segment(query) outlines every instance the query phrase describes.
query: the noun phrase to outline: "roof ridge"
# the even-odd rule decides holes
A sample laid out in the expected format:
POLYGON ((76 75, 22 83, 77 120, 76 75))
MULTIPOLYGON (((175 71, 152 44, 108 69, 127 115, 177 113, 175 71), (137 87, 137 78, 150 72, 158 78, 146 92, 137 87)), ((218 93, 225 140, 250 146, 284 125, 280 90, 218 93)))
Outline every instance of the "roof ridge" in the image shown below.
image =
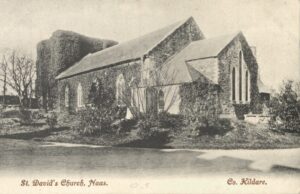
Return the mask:
POLYGON ((204 41, 212 40, 220 38, 228 37, 232 36, 232 38, 233 38, 242 32, 240 31, 237 32, 228 34, 224 34, 216 36, 211 37, 198 40, 190 42, 193 44, 195 44, 199 42, 204 41))
POLYGON ((230 36, 235 36, 242 32, 243 31, 238 30, 240 31, 237 31, 230 33, 223 34, 211 37, 207 38, 208 39, 218 38, 230 36))
MULTIPOLYGON (((97 52, 90 54, 92 55, 96 55, 101 53, 105 51, 108 52, 108 50, 113 49, 115 47, 121 46, 125 44, 135 40, 140 39, 161 30, 169 27, 178 23, 177 27, 174 29, 172 31, 169 35, 163 38, 164 40, 167 37, 183 24, 191 18, 190 16, 189 18, 185 20, 181 20, 173 23, 169 25, 162 27, 148 33, 146 33, 142 35, 125 41, 115 45, 106 49, 101 50, 97 52)), ((155 47, 157 44, 154 46, 155 47)))
MULTIPOLYGON (((94 53, 85 56, 80 60, 76 62, 71 66, 67 69, 56 76, 56 79, 61 79, 90 71, 94 69, 124 62, 130 60, 135 59, 139 59, 144 56, 156 47, 163 41, 168 37, 173 34, 179 28, 189 21, 194 21, 193 16, 188 18, 174 23, 137 37, 133 39, 122 42, 118 44, 94 53)), ((189 44, 185 45, 188 46, 189 44)))
POLYGON ((172 24, 173 25, 177 23, 179 24, 172 30, 167 34, 157 43, 150 49, 149 49, 143 54, 145 55, 152 51, 152 50, 164 40, 168 37, 173 33, 180 27, 184 24, 191 19, 193 19, 193 17, 191 16, 187 18, 188 19, 182 20, 172 24))
POLYGON ((243 33, 240 31, 239 32, 234 34, 228 35, 226 36, 232 36, 232 37, 224 47, 225 48, 223 48, 218 52, 217 56, 219 56, 220 53, 232 42, 235 38, 241 34, 243 33))

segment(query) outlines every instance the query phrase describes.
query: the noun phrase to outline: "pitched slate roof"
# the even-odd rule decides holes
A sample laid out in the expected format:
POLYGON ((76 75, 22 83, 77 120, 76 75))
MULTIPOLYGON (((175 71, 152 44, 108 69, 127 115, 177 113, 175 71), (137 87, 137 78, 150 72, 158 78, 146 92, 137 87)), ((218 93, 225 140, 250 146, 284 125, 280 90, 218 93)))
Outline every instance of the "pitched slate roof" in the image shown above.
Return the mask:
POLYGON ((206 58, 208 59, 200 60, 195 60, 186 62, 186 64, 190 65, 194 70, 199 72, 201 75, 202 76, 197 78, 200 79, 200 77, 202 81, 211 83, 216 84, 218 83, 218 60, 215 58, 206 58))
POLYGON ((60 79, 75 75, 81 73, 87 72, 107 66, 114 64, 131 60, 138 59, 149 51, 177 29, 191 19, 193 18, 191 17, 186 20, 178 22, 153 32, 140 37, 111 47, 92 54, 87 55, 81 60, 57 76, 56 79, 60 79))
POLYGON ((198 41, 194 41, 183 50, 184 53, 184 57, 188 60, 199 59, 211 57, 216 57, 239 33, 235 33, 233 34, 227 35, 210 38, 204 39, 198 41))
POLYGON ((205 39, 197 41, 192 42, 186 47, 167 61, 163 66, 166 68, 170 68, 172 72, 176 71, 176 79, 173 81, 176 83, 181 83, 192 82, 197 79, 201 79, 208 82, 217 84, 218 80, 218 68, 217 59, 215 59, 224 48, 236 37, 241 33, 236 33, 234 34, 205 39))
POLYGON ((176 84, 188 83, 193 82, 197 80, 200 80, 204 82, 207 82, 216 84, 217 82, 217 59, 213 58, 215 59, 208 59, 193 61, 193 63, 185 61, 180 61, 183 63, 177 62, 179 63, 166 63, 163 67, 168 70, 165 70, 169 75, 166 77, 170 79, 170 81, 168 84, 166 81, 165 85, 176 84), (212 72, 211 75, 216 75, 215 77, 211 76, 206 72, 212 72))

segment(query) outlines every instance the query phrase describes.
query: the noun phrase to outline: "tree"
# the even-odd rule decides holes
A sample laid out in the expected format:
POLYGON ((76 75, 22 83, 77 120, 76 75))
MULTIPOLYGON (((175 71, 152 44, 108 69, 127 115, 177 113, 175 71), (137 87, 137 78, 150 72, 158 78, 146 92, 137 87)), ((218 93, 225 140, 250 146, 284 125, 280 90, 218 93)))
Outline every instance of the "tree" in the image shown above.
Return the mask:
POLYGON ((98 78, 96 78, 92 84, 89 94, 88 99, 89 99, 89 103, 93 104, 96 107, 100 109, 110 109, 114 101, 114 97, 112 88, 108 86, 104 86, 102 80, 98 78))
POLYGON ((300 81, 295 81, 294 84, 294 89, 299 99, 300 97, 300 81))
POLYGON ((271 99, 270 106, 272 116, 273 114, 273 119, 270 123, 270 127, 273 129, 277 130, 293 132, 300 132, 300 101, 295 90, 297 90, 297 86, 293 81, 289 80, 284 82, 283 82, 280 93, 271 99), (279 118, 280 122, 277 122, 279 118))
POLYGON ((164 108, 159 111, 163 112, 167 112, 174 104, 179 97, 178 92, 178 87, 174 86, 177 71, 171 69, 166 67, 164 68, 154 67, 151 69, 144 70, 142 78, 136 77, 137 73, 136 72, 137 67, 132 65, 128 66, 126 70, 129 77, 125 83, 125 88, 122 94, 122 100, 126 107, 128 107, 131 112, 135 118, 139 118, 147 116, 153 116, 157 115, 157 110, 159 106, 159 96, 160 92, 164 92, 163 93, 164 108), (156 106, 150 110, 148 109, 146 104, 150 102, 148 101, 151 100, 152 106, 156 106), (147 97, 147 92, 151 93, 151 99, 147 97))
POLYGON ((19 101, 21 108, 28 107, 31 105, 31 100, 34 94, 34 88, 33 84, 36 77, 36 70, 35 65, 32 59, 26 55, 18 52, 14 50, 11 51, 4 55, 3 56, 3 62, 1 66, 1 75, 0 80, 4 86, 3 90, 6 92, 6 87, 8 86, 18 95, 19 101))
POLYGON ((3 82, 3 103, 2 101, 4 108, 6 105, 6 99, 7 83, 7 62, 4 54, 2 57, 2 61, 0 67, 0 77, 2 78, 3 82))
POLYGON ((92 84, 88 98, 89 98, 89 105, 81 110, 79 112, 79 116, 80 122, 79 126, 80 130, 83 134, 88 135, 100 134, 106 131, 109 131, 112 123, 116 117, 117 111, 114 105, 114 98, 112 88, 108 86, 103 86, 102 79, 96 78, 92 84))

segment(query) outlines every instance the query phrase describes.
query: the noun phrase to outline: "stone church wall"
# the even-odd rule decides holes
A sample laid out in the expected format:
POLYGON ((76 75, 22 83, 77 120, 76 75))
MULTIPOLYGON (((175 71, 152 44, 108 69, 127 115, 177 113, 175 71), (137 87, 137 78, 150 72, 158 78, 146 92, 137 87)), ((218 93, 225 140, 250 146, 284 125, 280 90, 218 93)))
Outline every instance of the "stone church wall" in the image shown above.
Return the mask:
POLYGON ((76 112, 77 108, 77 88, 80 82, 82 87, 83 97, 83 104, 88 104, 89 100, 88 98, 93 81, 97 78, 101 79, 103 85, 107 87, 111 87, 115 97, 116 87, 116 82, 117 76, 123 73, 125 81, 128 83, 134 78, 138 81, 140 79, 139 74, 140 76, 140 69, 141 65, 140 60, 132 62, 121 64, 113 67, 107 68, 100 70, 93 71, 91 72, 78 75, 61 80, 59 80, 58 89, 59 87, 59 96, 58 107, 60 107, 60 110, 63 111, 76 112), (65 107, 65 89, 67 85, 69 88, 69 107, 65 107))
POLYGON ((179 93, 181 101, 180 106, 180 113, 185 116, 189 120, 197 116, 202 116, 213 117, 221 113, 220 91, 220 87, 214 84, 203 83, 200 81, 195 81, 197 82, 190 83, 186 83, 180 86, 180 90, 179 93))
POLYGON ((149 53, 149 56, 153 61, 157 68, 161 65, 168 59, 180 51, 190 43, 190 42, 202 39, 204 38, 204 36, 193 19, 192 18, 182 26, 176 30, 173 34, 169 36, 158 45, 149 53))
POLYGON ((257 76, 257 64, 251 52, 252 52, 250 48, 245 40, 242 36, 238 36, 238 38, 235 38, 232 43, 227 46, 221 53, 219 56, 219 84, 221 88, 220 98, 222 103, 222 113, 226 115, 237 115, 237 117, 242 119, 244 114, 250 111, 254 112, 256 111, 256 107, 258 95, 257 76), (242 51, 243 56, 242 69, 242 101, 239 100, 239 52, 242 51), (250 79, 249 84, 250 90, 249 88, 250 98, 247 102, 245 99, 245 71, 248 70, 250 79), (235 68, 236 78, 236 82, 235 86, 236 90, 236 99, 234 102, 232 99, 232 81, 231 77, 233 68, 235 68))

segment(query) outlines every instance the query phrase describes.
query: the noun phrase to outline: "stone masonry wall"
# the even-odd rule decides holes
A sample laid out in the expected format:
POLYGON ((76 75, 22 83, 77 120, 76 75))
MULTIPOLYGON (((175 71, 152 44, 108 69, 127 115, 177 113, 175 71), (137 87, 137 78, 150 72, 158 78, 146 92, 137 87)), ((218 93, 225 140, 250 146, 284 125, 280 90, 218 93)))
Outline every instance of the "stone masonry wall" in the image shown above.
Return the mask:
POLYGON ((181 101, 180 106, 180 113, 185 116, 189 120, 192 118, 196 117, 200 117, 205 115, 208 117, 215 117, 215 115, 218 115, 222 112, 219 93, 220 95, 220 88, 219 86, 214 84, 204 83, 200 80, 192 83, 187 83, 180 86, 179 94, 180 96, 181 101))
POLYGON ((141 65, 140 60, 138 61, 121 64, 116 66, 104 69, 78 75, 58 81, 59 94, 59 98, 58 105, 61 111, 76 112, 77 108, 77 88, 80 82, 82 87, 83 97, 83 104, 88 104, 88 98, 93 81, 97 78, 101 79, 104 86, 112 87, 114 92, 116 91, 116 80, 119 74, 123 73, 125 80, 128 84, 134 77, 138 82, 140 78, 140 69, 141 65), (67 108, 64 103, 65 101, 65 89, 67 85, 69 88, 69 107, 67 108))
POLYGON ((54 76, 50 75, 50 70, 48 69, 50 65, 51 59, 51 52, 49 44, 49 40, 45 40, 40 42, 39 42, 37 46, 37 53, 36 68, 37 72, 36 87, 36 95, 41 98, 40 99, 40 103, 42 107, 47 107, 47 101, 49 92, 48 90, 50 83, 47 82, 51 79, 48 78, 54 76))
POLYGON ((257 102, 258 93, 257 78, 257 64, 255 59, 254 59, 249 46, 243 36, 240 34, 219 54, 219 84, 221 88, 220 98, 222 105, 222 113, 226 115, 231 115, 236 114, 239 118, 243 118, 243 114, 251 111, 255 112, 255 105, 257 102), (241 102, 239 99, 239 53, 241 50, 243 55, 242 70, 242 89, 243 97, 241 102), (249 88, 250 98, 247 102, 245 99, 245 73, 247 69, 250 77, 250 83, 248 86, 249 88), (235 101, 232 101, 232 71, 235 67, 236 81, 235 87, 236 89, 235 101))
POLYGON ((149 53, 149 59, 150 57, 153 61, 156 67, 158 67, 162 64, 169 58, 180 51, 190 43, 190 42, 202 39, 204 38, 204 36, 195 22, 193 18, 190 18, 185 24, 176 30, 173 34, 169 36, 164 40, 149 53))
POLYGON ((42 102, 42 107, 46 109, 50 109, 55 108, 54 105, 56 103, 58 90, 57 85, 55 78, 58 74, 66 69, 85 56, 85 55, 99 51, 117 44, 117 42, 110 40, 99 39, 87 37, 83 35, 74 32, 68 31, 56 30, 49 39, 41 41, 37 46, 37 59, 36 63, 37 71, 37 78, 36 85, 37 95, 42 102))
MULTIPOLYGON (((147 57, 151 58, 151 66, 156 69, 170 57, 181 50, 186 46, 192 41, 193 41, 205 38, 192 17, 187 22, 159 44, 147 57)), ((116 76, 119 75, 120 71, 126 72, 125 64, 111 68, 107 68, 102 70, 97 70, 97 71, 75 76, 65 79, 59 81, 60 107, 65 109, 64 102, 64 92, 66 85, 69 85, 70 101, 70 110, 71 112, 75 111, 76 103, 76 89, 80 81, 83 89, 83 97, 84 103, 86 103, 89 91, 88 91, 91 86, 93 80, 97 77, 101 78, 106 77, 105 84, 109 84, 113 87, 115 87, 116 76)), ((135 72, 136 76, 140 77, 146 70, 141 63, 138 63, 138 67, 135 72)))

